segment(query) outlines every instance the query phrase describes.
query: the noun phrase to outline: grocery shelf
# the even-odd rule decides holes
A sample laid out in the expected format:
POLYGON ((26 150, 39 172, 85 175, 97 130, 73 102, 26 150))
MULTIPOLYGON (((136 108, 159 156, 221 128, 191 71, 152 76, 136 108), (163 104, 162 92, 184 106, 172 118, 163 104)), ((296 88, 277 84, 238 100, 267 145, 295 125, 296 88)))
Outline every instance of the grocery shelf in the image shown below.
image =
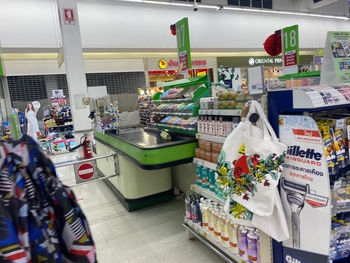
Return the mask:
POLYGON ((226 137, 220 136, 216 136, 205 134, 197 133, 196 136, 197 139, 219 143, 224 143, 225 139, 226 139, 226 137))
POLYGON ((211 191, 207 188, 205 188, 201 186, 194 184, 189 188, 193 191, 194 191, 200 195, 217 203, 223 206, 224 206, 225 202, 226 201, 218 197, 215 193, 211 191))
MULTIPOLYGON (((240 256, 233 253, 230 249, 225 247, 213 237, 202 227, 198 224, 194 223, 190 220, 185 217, 183 226, 195 237, 197 238, 227 262, 239 262, 237 263, 246 262, 241 260, 240 256)), ((261 230, 259 230, 260 238, 260 249, 261 263, 273 263, 272 245, 272 241, 270 237, 265 233, 261 230)))
POLYGON ((152 100, 153 103, 165 103, 174 102, 172 103, 181 102, 190 102, 194 99, 192 98, 185 98, 181 99, 166 99, 160 100, 162 99, 158 100, 152 100))
POLYGON ((231 263, 240 263, 241 259, 239 255, 234 254, 230 249, 225 247, 213 237, 208 233, 199 225, 194 223, 186 218, 185 217, 185 221, 183 225, 191 234, 203 243, 214 252, 219 256, 226 262, 231 263))
POLYGON ((194 158, 193 161, 195 164, 206 167, 207 168, 214 170, 216 170, 217 164, 206 161, 198 158, 194 158))
POLYGON ((241 111, 240 109, 238 110, 219 109, 218 109, 210 109, 206 110, 199 110, 199 115, 208 115, 225 116, 241 116, 241 111))
POLYGON ((192 112, 183 113, 181 112, 153 112, 153 114, 164 115, 169 115, 184 116, 193 116, 194 113, 192 112))

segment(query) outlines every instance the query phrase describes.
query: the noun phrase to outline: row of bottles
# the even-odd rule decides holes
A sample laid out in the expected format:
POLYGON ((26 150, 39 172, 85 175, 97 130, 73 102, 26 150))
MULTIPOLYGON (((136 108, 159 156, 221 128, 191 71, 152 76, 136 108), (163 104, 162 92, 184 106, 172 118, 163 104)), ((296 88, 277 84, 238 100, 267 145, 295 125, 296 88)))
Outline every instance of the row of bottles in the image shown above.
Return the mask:
POLYGON ((252 263, 261 263, 260 252, 260 235, 258 230, 254 228, 237 225, 224 211, 222 206, 210 200, 195 194, 188 194, 185 200, 186 218, 201 227, 207 234, 211 236, 224 247, 229 249, 232 253, 240 256, 242 260, 252 263))

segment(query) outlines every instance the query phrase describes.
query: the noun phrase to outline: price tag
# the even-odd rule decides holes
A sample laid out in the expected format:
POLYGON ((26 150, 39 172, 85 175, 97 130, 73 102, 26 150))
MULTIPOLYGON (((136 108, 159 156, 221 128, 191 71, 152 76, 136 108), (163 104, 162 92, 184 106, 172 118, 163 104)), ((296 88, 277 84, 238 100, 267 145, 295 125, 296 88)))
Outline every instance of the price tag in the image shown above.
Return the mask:
POLYGON ((197 139, 201 139, 201 138, 200 134, 197 134, 197 139))
POLYGON ((195 191, 195 186, 192 186, 191 190, 194 191, 195 191))
POLYGON ((206 239, 208 235, 207 232, 204 231, 203 234, 203 235, 206 239))
POLYGON ((210 111, 210 115, 214 115, 214 111, 212 111, 214 110, 210 111))
POLYGON ((340 189, 342 181, 343 180, 339 180, 334 183, 334 187, 333 190, 337 190, 340 189))
POLYGON ((336 121, 336 123, 335 130, 343 130, 345 126, 345 119, 340 119, 336 121))

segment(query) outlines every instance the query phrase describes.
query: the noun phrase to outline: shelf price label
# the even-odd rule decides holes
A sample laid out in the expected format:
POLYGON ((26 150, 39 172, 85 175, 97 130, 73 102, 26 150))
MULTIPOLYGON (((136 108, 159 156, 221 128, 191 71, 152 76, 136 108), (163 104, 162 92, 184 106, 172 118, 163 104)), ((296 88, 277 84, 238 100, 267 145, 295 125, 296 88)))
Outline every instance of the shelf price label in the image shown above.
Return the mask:
POLYGON ((3 77, 4 76, 3 71, 1 57, 0 59, 0 77, 3 77))
POLYGON ((282 29, 281 32, 283 60, 283 71, 284 75, 298 73, 299 57, 299 32, 298 25, 292 25, 294 26, 287 27, 282 29))
POLYGON ((176 31, 177 43, 178 53, 180 64, 180 71, 187 71, 185 70, 191 69, 191 53, 190 44, 189 29, 188 18, 183 18, 183 19, 177 22, 176 25, 176 31))

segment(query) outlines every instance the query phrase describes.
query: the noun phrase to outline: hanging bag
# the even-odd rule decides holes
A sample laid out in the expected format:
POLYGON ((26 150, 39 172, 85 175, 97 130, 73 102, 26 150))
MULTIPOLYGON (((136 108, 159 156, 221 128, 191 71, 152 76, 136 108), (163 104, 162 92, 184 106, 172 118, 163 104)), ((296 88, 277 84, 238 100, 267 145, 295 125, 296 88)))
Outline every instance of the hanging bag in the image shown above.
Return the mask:
POLYGON ((252 101, 250 107, 246 120, 242 121, 238 126, 226 139, 219 157, 217 172, 218 172, 217 183, 218 191, 228 199, 225 208, 228 213, 231 200, 237 203, 253 214, 253 222, 257 225, 261 226, 272 223, 275 224, 266 233, 279 241, 289 238, 288 230, 278 190, 278 185, 282 168, 285 158, 287 146, 279 142, 260 105, 257 101, 252 101), (255 125, 249 121, 252 114, 258 114, 259 118, 255 125))

